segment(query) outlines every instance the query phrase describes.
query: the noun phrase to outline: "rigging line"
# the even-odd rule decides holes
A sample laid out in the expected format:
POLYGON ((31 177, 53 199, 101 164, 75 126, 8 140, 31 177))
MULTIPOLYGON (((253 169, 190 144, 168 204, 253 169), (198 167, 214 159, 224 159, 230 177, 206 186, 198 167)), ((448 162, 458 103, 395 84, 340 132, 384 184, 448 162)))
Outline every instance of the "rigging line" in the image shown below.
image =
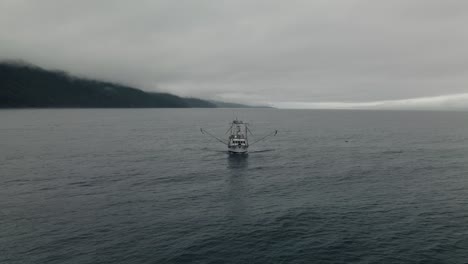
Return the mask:
POLYGON ((249 145, 252 145, 265 139, 271 136, 276 136, 278 132, 276 129, 275 131, 269 134, 258 140, 257 140, 251 144, 249 145))
POLYGON ((225 135, 232 129, 233 125, 232 123, 230 127, 226 132, 225 135))
POLYGON ((213 135, 207 131, 202 128, 200 128, 200 130, 203 134, 207 133, 206 134, 214 138, 220 142, 226 145, 228 145, 226 142, 213 135))
POLYGON ((254 136, 250 129, 247 127, 246 127, 248 132, 253 136, 254 136))

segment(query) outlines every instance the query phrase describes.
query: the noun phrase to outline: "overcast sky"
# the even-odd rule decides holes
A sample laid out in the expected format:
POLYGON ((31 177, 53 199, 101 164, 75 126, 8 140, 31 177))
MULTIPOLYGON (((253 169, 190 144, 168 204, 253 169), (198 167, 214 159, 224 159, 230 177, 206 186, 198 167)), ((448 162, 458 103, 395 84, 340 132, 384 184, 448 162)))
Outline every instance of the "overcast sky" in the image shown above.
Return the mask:
POLYGON ((147 90, 165 91, 180 95, 247 103, 257 103, 289 108, 410 108, 414 107, 447 108, 468 106, 468 0, 284 0, 246 1, 196 0, 138 1, 114 0, 0 0, 0 59, 21 59, 49 69, 62 69, 76 75, 119 82, 147 90))

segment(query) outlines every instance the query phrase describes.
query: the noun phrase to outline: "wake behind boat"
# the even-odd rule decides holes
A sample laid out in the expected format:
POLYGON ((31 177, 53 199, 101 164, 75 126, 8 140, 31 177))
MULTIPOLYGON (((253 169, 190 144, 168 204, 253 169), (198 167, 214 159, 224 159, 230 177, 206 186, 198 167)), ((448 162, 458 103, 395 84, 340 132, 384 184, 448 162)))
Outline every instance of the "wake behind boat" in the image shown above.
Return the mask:
MULTIPOLYGON (((214 138, 228 147, 228 152, 231 154, 248 154, 249 142, 248 134, 253 135, 248 126, 248 124, 236 118, 236 119, 231 122, 229 128, 225 134, 229 134, 228 140, 225 141, 213 135, 207 131, 201 128, 201 132, 210 136, 214 138)), ((263 140, 270 136, 274 136, 278 133, 276 129, 274 132, 267 135, 252 143, 254 144, 263 140)))

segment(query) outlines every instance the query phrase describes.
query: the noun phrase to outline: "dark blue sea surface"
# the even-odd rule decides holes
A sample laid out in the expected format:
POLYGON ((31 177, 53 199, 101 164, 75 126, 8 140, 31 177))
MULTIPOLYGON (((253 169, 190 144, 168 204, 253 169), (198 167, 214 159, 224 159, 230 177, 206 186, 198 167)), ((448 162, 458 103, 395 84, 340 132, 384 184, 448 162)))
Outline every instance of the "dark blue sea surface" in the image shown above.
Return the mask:
POLYGON ((58 110, 0 110, 0 263, 16 264, 31 263, 338 263, 468 263, 468 112, 330 111, 257 109, 62 109, 58 110), (225 146, 200 133, 200 126, 222 137, 235 116, 251 123, 251 131, 258 138, 278 128, 278 135, 251 147, 248 157, 227 155, 225 146))

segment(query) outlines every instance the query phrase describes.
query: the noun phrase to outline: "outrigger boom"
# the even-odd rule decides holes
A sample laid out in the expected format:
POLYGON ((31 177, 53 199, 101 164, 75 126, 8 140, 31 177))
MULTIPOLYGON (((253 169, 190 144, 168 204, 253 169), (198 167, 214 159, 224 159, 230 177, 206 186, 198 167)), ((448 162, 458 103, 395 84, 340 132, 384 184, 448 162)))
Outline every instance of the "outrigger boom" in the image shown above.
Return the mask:
POLYGON ((200 131, 204 134, 206 134, 212 137, 213 138, 214 138, 220 142, 226 145, 228 145, 228 143, 227 143, 221 139, 220 139, 217 137, 213 135, 207 131, 202 128, 200 128, 200 131))
MULTIPOLYGON (((228 152, 235 154, 247 154, 248 152, 249 143, 248 134, 253 135, 253 134, 248 127, 248 123, 244 123, 243 121, 235 119, 231 123, 229 128, 225 134, 229 134, 228 141, 225 141, 217 137, 206 130, 202 128, 200 128, 201 133, 205 134, 228 146, 228 152)), ((278 132, 276 129, 275 131, 253 142, 251 145, 255 144, 264 140, 271 136, 275 136, 278 132)))

